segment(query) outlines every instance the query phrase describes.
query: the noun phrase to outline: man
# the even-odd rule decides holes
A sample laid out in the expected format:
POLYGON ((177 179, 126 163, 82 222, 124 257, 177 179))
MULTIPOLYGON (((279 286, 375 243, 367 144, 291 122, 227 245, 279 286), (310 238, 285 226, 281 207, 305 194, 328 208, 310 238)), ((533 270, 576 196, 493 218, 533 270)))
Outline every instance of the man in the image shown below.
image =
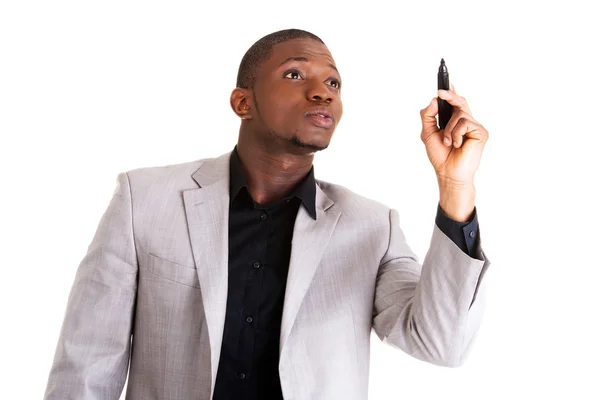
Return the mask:
POLYGON ((72 289, 47 388, 46 399, 119 399, 130 362, 127 399, 367 399, 370 333, 372 329, 383 340, 426 362, 455 367, 464 361, 480 321, 481 301, 477 290, 488 263, 480 247, 474 200, 473 180, 488 133, 473 117, 466 102, 452 90, 438 93, 455 107, 453 118, 441 133, 436 126, 437 103, 434 98, 421 113, 423 128, 421 136, 438 178, 440 200, 430 248, 421 267, 400 230, 397 212, 338 185, 315 180, 312 163, 315 152, 326 149, 342 115, 341 78, 329 50, 317 36, 301 30, 285 30, 263 37, 248 50, 240 65, 237 84, 231 95, 231 108, 242 121, 236 148, 220 157, 171 166, 133 170, 119 175, 117 188, 79 269, 72 289))

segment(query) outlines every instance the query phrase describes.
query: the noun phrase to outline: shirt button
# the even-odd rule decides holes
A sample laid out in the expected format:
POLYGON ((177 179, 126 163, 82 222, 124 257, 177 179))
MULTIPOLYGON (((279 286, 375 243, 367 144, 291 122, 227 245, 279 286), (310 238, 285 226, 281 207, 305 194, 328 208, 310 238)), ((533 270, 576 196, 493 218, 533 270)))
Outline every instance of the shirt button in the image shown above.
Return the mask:
POLYGON ((260 263, 258 262, 254 262, 253 264, 253 268, 258 269, 260 268, 260 263))
POLYGON ((244 380, 246 376, 245 373, 240 373, 239 372, 238 377, 240 380, 244 380))
POLYGON ((253 317, 251 316, 249 316, 246 318, 246 322, 250 323, 253 322, 253 317))
POLYGON ((268 217, 269 216, 265 213, 263 213, 260 218, 263 220, 266 220, 268 217))
POLYGON ((470 231, 469 235, 472 239, 475 235, 474 231, 470 231))

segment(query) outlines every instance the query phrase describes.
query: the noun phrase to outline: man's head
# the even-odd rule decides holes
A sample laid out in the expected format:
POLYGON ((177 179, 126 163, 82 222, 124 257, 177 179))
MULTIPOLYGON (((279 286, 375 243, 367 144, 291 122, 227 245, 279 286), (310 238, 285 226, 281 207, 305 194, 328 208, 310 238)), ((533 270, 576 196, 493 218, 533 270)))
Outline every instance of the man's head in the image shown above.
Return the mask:
POLYGON ((296 154, 304 154, 321 150, 326 148, 342 115, 342 104, 340 95, 341 79, 332 56, 321 39, 306 31, 292 29, 273 33, 264 37, 255 43, 246 53, 241 62, 237 79, 237 86, 231 94, 231 105, 234 111, 242 120, 240 134, 249 136, 253 140, 257 140, 267 148, 277 149, 296 154))

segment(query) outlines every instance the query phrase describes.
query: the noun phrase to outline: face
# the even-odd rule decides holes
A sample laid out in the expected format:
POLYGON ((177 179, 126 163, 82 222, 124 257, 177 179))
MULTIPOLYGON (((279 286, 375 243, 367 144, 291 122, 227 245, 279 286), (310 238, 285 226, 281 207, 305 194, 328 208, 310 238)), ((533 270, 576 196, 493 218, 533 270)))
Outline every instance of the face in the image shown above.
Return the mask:
POLYGON ((264 135, 264 139, 274 144, 281 144, 287 151, 298 152, 315 152, 326 148, 342 115, 341 88, 341 78, 332 56, 326 46, 316 40, 308 39, 295 39, 276 45, 273 49, 271 57, 262 63, 257 73, 250 101, 250 123, 256 132, 264 135))

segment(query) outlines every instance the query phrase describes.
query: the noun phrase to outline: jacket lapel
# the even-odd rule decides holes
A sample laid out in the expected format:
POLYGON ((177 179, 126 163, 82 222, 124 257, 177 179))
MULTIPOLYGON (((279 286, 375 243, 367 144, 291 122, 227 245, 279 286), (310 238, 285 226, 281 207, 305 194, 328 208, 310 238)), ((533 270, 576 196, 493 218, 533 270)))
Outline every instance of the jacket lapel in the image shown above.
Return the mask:
POLYGON ((188 190, 183 193, 187 220, 192 249, 197 269, 206 321, 210 340, 211 356, 212 388, 214 388, 220 355, 226 310, 228 282, 228 231, 229 209, 229 160, 231 152, 217 158, 209 160, 203 164, 192 176, 201 188, 188 190))
POLYGON ((334 204, 317 185, 316 190, 316 205, 317 219, 313 220, 303 206, 299 209, 293 232, 292 246, 285 295, 280 336, 280 355, 285 345, 297 315, 299 309, 338 221, 341 214, 339 211, 327 210, 334 204))

